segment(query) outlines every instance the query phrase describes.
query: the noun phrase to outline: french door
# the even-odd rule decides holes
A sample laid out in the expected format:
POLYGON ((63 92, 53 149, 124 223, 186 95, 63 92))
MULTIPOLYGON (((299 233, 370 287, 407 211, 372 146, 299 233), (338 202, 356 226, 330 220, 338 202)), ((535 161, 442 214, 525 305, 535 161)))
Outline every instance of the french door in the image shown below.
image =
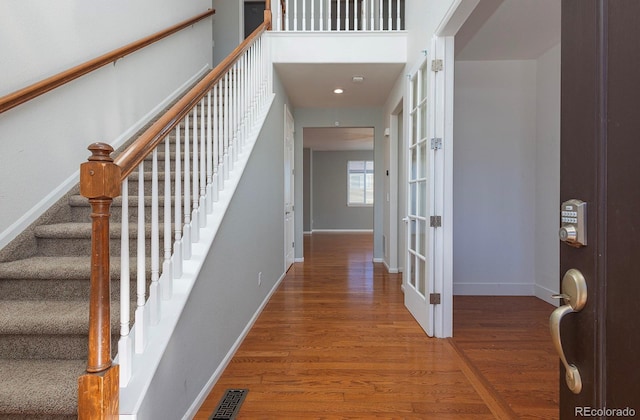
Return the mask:
POLYGON ((284 237, 285 272, 289 269, 294 262, 295 257, 294 234, 295 215, 294 210, 294 120, 287 106, 285 104, 285 123, 284 156, 284 224, 285 228, 284 237))
POLYGON ((406 114, 408 122, 405 136, 407 176, 407 215, 405 219, 407 248, 403 280, 405 305, 410 312, 429 336, 434 336, 434 311, 429 299, 433 292, 432 245, 430 216, 432 200, 432 152, 429 132, 428 111, 429 104, 428 97, 429 73, 427 56, 411 74, 408 82, 409 110, 406 114))

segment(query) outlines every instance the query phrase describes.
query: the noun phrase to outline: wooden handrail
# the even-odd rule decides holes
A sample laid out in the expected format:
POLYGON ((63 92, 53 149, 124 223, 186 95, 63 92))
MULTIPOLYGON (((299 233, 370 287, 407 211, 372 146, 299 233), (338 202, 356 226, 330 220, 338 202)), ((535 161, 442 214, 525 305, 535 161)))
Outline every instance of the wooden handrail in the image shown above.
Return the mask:
POLYGON ((224 75, 250 47, 254 40, 267 30, 269 24, 266 20, 248 37, 239 45, 219 64, 206 76, 199 82, 181 99, 151 126, 113 161, 121 169, 121 181, 125 179, 158 145, 164 138, 168 134, 179 124, 190 111, 224 75))
POLYGON ((114 198, 120 195, 122 182, 182 120, 251 47, 255 40, 271 28, 272 16, 270 8, 270 0, 267 0, 263 23, 219 64, 115 159, 111 159, 112 147, 103 143, 92 144, 89 149, 93 153, 88 162, 81 164, 80 177, 80 191, 83 196, 88 198, 92 208, 92 233, 91 284, 89 322, 89 352, 86 373, 78 379, 78 409, 79 419, 112 418, 118 415, 119 365, 113 365, 110 356, 111 352, 110 313, 110 277, 109 230, 110 207, 114 198))
POLYGON ((124 46, 43 80, 0 98, 0 114, 26 102, 67 83, 136 51, 160 40, 215 14, 215 10, 209 9, 209 10, 161 31, 124 46))

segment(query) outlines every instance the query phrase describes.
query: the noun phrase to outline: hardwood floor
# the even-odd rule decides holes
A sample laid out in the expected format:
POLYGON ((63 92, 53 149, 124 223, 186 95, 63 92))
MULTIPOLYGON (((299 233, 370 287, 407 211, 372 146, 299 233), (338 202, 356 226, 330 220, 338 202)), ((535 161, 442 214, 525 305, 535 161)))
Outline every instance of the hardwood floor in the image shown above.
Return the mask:
POLYGON ((382 264, 372 264, 372 234, 316 234, 305 237, 305 262, 295 264, 290 270, 197 414, 194 419, 208 419, 227 388, 248 388, 248 392, 237 419, 438 419, 557 418, 557 360, 548 336, 546 322, 553 307, 535 298, 496 298, 456 297, 455 302, 455 339, 434 339, 427 336, 404 307, 400 275, 388 274, 382 264))

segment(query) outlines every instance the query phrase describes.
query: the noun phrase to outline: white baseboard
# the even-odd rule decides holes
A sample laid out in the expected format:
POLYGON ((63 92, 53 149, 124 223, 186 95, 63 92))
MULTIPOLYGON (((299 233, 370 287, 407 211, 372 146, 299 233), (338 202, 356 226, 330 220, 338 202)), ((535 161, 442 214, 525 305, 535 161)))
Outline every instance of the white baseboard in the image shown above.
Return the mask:
POLYGON ((299 262, 304 262, 304 258, 303 257, 301 258, 296 258, 295 257, 294 262, 298 263, 299 262))
POLYGON ((373 233, 373 229, 313 229, 311 233, 373 233))
MULTIPOLYGON (((0 250, 7 245, 34 222, 76 185, 79 183, 79 167, 81 162, 78 162, 78 169, 68 178, 16 221, 12 224, 0 234, 0 250)), ((199 71, 168 96, 144 116, 116 138, 111 141, 110 145, 116 149, 152 120, 152 118, 160 112, 183 93, 186 88, 187 88, 206 73, 210 68, 208 64, 199 71)))
POLYGON ((559 299, 552 299, 551 296, 560 292, 558 292, 536 284, 535 287, 535 296, 544 301, 557 307, 559 306, 559 299))
POLYGON ((272 296, 275 292, 286 275, 284 272, 277 281, 258 308, 228 352, 204 387, 183 417, 183 420, 192 419, 219 379, 253 326, 269 301, 272 296))
POLYGON ((501 296, 534 296, 534 284, 508 283, 453 283, 453 295, 478 295, 501 296))
MULTIPOLYGON (((399 272, 397 268, 392 268, 387 264, 386 260, 383 260, 382 262, 387 270, 388 273, 392 274, 396 274, 399 272)), ((374 261, 375 263, 375 258, 374 261)))

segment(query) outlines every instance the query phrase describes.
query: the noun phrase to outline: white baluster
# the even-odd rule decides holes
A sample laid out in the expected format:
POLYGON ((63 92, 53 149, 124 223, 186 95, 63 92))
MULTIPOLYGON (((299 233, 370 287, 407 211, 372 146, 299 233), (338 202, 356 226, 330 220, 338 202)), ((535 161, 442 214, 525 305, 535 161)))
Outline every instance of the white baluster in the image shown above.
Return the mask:
POLYGON ((213 210, 214 193, 213 176, 213 163, 214 155, 213 142, 214 118, 212 114, 213 111, 212 106, 212 93, 210 89, 207 96, 207 149, 206 153, 207 159, 207 179, 206 208, 207 214, 211 214, 213 210))
POLYGON ((375 30, 375 22, 374 18, 375 14, 375 8, 374 1, 376 0, 369 0, 370 2, 369 12, 370 16, 370 30, 373 31, 375 30))
POLYGON ((184 154, 184 216, 183 239, 183 258, 187 260, 191 259, 192 253, 191 221, 191 186, 190 182, 191 178, 190 157, 190 126, 189 113, 185 117, 185 131, 184 154))
POLYGON ((351 26, 350 23, 350 17, 349 4, 350 6, 349 0, 345 0, 345 30, 349 31, 351 26))
POLYGON ((294 4, 293 23, 293 30, 296 31, 297 31, 299 26, 298 23, 298 6, 299 0, 294 0, 294 4))
POLYGON ((332 1, 328 1, 327 4, 327 30, 330 31, 332 30, 332 21, 331 23, 332 16, 331 9, 332 11, 331 2, 332 1))
POLYGON ((342 26, 341 23, 341 0, 337 0, 337 8, 336 12, 337 20, 337 30, 340 31, 342 26))
POLYGON ((200 168, 199 173, 200 177, 199 184, 200 189, 199 194, 199 225, 201 228, 206 226, 206 217, 207 213, 206 208, 206 157, 207 131, 206 126, 208 114, 205 111, 205 97, 201 101, 201 113, 200 120, 201 124, 200 135, 200 168))
POLYGON ((302 31, 306 31, 306 5, 307 1, 305 0, 303 0, 302 3, 302 31))
POLYGON ((397 19, 396 26, 396 30, 400 31, 401 29, 401 2, 400 0, 396 0, 396 21, 397 19))
POLYGON ((311 9, 310 18, 311 16, 310 23, 310 29, 311 31, 315 31, 315 0, 311 0, 311 9))
POLYGON ((118 344, 118 353, 120 368, 120 386, 125 387, 128 383, 131 377, 132 341, 129 335, 130 331, 130 268, 129 231, 129 211, 128 179, 125 179, 122 184, 122 206, 121 229, 121 257, 120 280, 120 338, 118 344))
POLYGON ((354 0, 354 30, 358 31, 359 30, 360 30, 359 26, 359 22, 358 5, 360 3, 358 0, 354 0))
POLYGON ((199 166, 198 162, 199 156, 198 138, 197 109, 197 105, 192 109, 193 115, 192 138, 193 143, 192 152, 192 157, 193 161, 192 168, 192 205, 191 228, 191 237, 192 243, 197 243, 199 240, 199 182, 199 166))
POLYGON ((224 177, 225 181, 229 179, 229 159, 228 150, 229 146, 230 108, 230 104, 229 75, 227 72, 224 77, 224 88, 225 90, 224 97, 224 155, 223 159, 224 177))
POLYGON ((173 270, 171 258, 171 197, 171 172, 170 139, 168 135, 165 139, 165 155, 164 178, 164 238, 164 256, 162 272, 164 277, 161 286, 161 296, 163 300, 168 300, 172 297, 173 275, 173 270))
POLYGON ((159 205, 158 182, 158 170, 157 147, 152 151, 152 174, 151 197, 151 283, 149 292, 150 322, 151 325, 158 325, 160 318, 160 300, 158 283, 160 275, 159 252, 159 205))
POLYGON ((175 204, 174 203, 175 218, 174 227, 175 231, 173 265, 174 273, 173 277, 178 278, 182 277, 183 269, 183 251, 182 230, 182 167, 181 144, 181 136, 180 123, 176 127, 175 156, 175 187, 174 196, 175 204))
POLYGON ((379 18, 379 26, 378 30, 381 31, 383 30, 384 21, 383 14, 384 7, 383 6, 383 0, 379 0, 379 6, 378 10, 379 18))
POLYGON ((326 2, 326 0, 320 0, 319 3, 319 30, 322 31, 324 30, 324 9, 326 2))
POLYGON ((135 352, 139 354, 142 353, 146 344, 146 334, 147 336, 146 320, 144 315, 146 296, 146 270, 145 235, 144 177, 144 163, 140 163, 138 170, 138 212, 137 235, 137 264, 136 297, 135 326, 136 330, 135 337, 135 352))
POLYGON ((219 120, 221 111, 218 105, 219 103, 219 88, 218 90, 219 83, 215 84, 213 90, 213 146, 213 194, 212 199, 214 203, 218 201, 219 197, 218 196, 220 186, 219 183, 219 140, 220 136, 219 131, 219 120))

